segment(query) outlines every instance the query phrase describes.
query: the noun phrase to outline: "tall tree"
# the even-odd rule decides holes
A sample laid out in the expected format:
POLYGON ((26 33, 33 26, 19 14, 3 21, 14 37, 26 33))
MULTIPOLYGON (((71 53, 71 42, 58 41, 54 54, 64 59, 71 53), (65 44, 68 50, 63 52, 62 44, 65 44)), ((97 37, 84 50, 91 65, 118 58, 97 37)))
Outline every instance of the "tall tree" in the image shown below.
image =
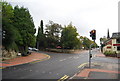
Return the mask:
POLYGON ((49 21, 49 24, 46 25, 46 34, 45 32, 46 36, 47 44, 49 48, 54 48, 58 45, 60 44, 60 35, 62 30, 62 26, 59 24, 52 22, 54 21, 49 21))
POLYGON ((43 20, 41 20, 40 25, 38 28, 37 41, 37 47, 38 49, 42 49, 46 47, 45 34, 44 36, 43 25, 43 20))
POLYGON ((18 34, 18 33, 13 24, 14 13, 12 12, 14 11, 12 6, 6 2, 2 2, 2 30, 5 31, 5 36, 4 37, 6 38, 3 38, 3 46, 4 46, 6 50, 17 50, 17 46, 15 42, 16 37, 18 34))
POLYGON ((44 31, 43 30, 43 20, 41 20, 41 25, 40 23, 41 29, 42 35, 44 31))
POLYGON ((17 6, 15 6, 14 9, 14 20, 13 18, 14 22, 14 26, 16 27, 20 34, 19 38, 19 42, 18 40, 17 43, 19 47, 19 48, 23 55, 27 55, 26 54, 28 50, 28 46, 35 46, 35 36, 34 35, 36 31, 33 20, 30 14, 28 9, 23 7, 20 7, 20 8, 17 6))
POLYGON ((61 43, 63 48, 68 49, 72 49, 75 48, 78 44, 79 46, 80 41, 77 37, 78 35, 77 30, 74 25, 73 27, 71 23, 67 26, 68 27, 63 28, 61 39, 61 43))

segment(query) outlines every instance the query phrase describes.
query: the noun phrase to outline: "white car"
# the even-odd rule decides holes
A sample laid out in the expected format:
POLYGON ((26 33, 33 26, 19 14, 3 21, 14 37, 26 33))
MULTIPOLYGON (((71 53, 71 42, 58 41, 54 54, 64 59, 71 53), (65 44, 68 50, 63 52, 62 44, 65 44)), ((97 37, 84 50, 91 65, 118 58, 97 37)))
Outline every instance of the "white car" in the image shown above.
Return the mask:
POLYGON ((32 51, 38 51, 38 49, 34 48, 32 48, 32 51))
POLYGON ((32 50, 32 48, 30 47, 28 47, 28 50, 32 50))

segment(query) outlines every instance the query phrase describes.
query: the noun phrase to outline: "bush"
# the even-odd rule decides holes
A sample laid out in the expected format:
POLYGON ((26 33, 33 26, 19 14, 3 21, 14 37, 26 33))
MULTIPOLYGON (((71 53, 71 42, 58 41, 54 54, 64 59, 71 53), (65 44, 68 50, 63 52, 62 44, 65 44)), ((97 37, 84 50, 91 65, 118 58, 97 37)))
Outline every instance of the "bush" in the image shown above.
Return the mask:
POLYGON ((107 56, 109 56, 116 57, 117 55, 118 54, 114 51, 106 51, 103 53, 107 56))

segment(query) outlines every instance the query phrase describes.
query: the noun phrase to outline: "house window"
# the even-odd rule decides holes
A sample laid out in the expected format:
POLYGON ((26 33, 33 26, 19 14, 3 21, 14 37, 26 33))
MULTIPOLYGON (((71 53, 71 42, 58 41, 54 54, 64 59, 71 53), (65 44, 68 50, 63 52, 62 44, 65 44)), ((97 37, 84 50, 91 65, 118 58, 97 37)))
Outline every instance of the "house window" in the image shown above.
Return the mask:
POLYGON ((111 46, 108 46, 107 49, 111 49, 111 46))
POLYGON ((120 46, 117 46, 117 50, 120 51, 120 46))
POLYGON ((120 43, 120 38, 118 38, 117 40, 116 38, 116 43, 120 43))

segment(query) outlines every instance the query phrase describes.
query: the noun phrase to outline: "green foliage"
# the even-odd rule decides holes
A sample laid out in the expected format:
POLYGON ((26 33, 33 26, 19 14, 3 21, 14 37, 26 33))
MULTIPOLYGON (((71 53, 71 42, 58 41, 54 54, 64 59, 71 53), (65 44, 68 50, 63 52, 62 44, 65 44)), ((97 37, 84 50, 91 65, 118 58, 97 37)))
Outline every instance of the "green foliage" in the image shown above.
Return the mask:
POLYGON ((83 47, 84 45, 85 49, 89 49, 90 45, 92 44, 90 40, 91 39, 89 39, 86 37, 84 37, 83 40, 83 47))
POLYGON ((93 44, 92 47, 93 48, 97 47, 98 45, 93 41, 86 37, 81 37, 83 45, 85 48, 85 49, 89 49, 90 45, 93 44))
POLYGON ((14 19, 14 25, 18 31, 19 33, 17 39, 17 43, 19 46, 20 49, 21 47, 25 49, 21 50, 22 51, 24 52, 25 50, 27 53, 27 47, 30 46, 35 46, 35 42, 36 42, 34 34, 35 34, 35 28, 33 20, 30 14, 28 9, 23 7, 20 7, 20 8, 17 6, 15 6, 14 11, 14 16, 13 21, 14 19))
POLYGON ((76 46, 80 44, 80 40, 76 37, 78 36, 77 29, 73 26, 72 26, 71 22, 67 27, 63 28, 61 39, 61 43, 63 48, 68 49, 72 49, 78 47, 76 46))
POLYGON ((15 34, 17 31, 14 26, 13 24, 13 20, 12 20, 14 16, 13 9, 11 5, 6 2, 2 2, 2 30, 5 31, 5 38, 1 40, 3 40, 3 46, 4 46, 6 50, 16 50, 17 52, 17 48, 18 48, 15 42, 16 36, 16 34, 15 34))
POLYGON ((43 32, 43 20, 41 20, 40 27, 38 28, 37 41, 37 47, 38 49, 42 49, 46 47, 46 43, 45 39, 46 41, 45 34, 43 32))
POLYGON ((107 55, 116 54, 116 52, 114 51, 105 51, 104 54, 107 55))
POLYGON ((28 9, 27 8, 15 6, 13 10, 13 7, 11 5, 6 2, 2 2, 2 28, 4 32, 5 30, 5 38, 3 40, 3 46, 4 46, 6 50, 12 50, 24 52, 28 52, 27 51, 28 46, 35 46, 35 41, 36 43, 35 36, 34 36, 36 29, 35 31, 33 20, 30 14, 28 9), (22 51, 21 49, 22 47, 22 51))
POLYGON ((101 47, 101 51, 103 51, 103 47, 105 46, 104 42, 108 39, 104 36, 105 37, 101 37, 100 40, 101 47))
POLYGON ((40 23, 41 28, 41 32, 43 35, 43 20, 41 20, 41 25, 40 23))
POLYGON ((43 20, 41 20, 40 27, 38 27, 38 33, 36 37, 34 35, 36 31, 34 24, 33 19, 30 14, 28 9, 23 7, 15 6, 14 8, 9 4, 6 2, 2 2, 2 26, 4 31, 6 31, 5 34, 5 39, 3 39, 3 46, 8 50, 12 50, 10 49, 17 51, 21 51, 19 52, 26 53, 28 51, 28 47, 34 47, 37 41, 37 48, 41 49, 42 48, 57 48, 55 47, 60 46, 66 49, 77 49, 82 47, 83 45, 87 50, 91 44, 94 43, 93 47, 95 47, 98 45, 86 37, 82 37, 78 38, 79 34, 78 35, 76 27, 71 24, 71 23, 63 28, 62 27, 61 25, 53 22, 54 21, 48 21, 50 22, 46 25, 45 34, 44 31, 43 24, 43 20))
POLYGON ((52 22, 54 21, 49 21, 49 24, 46 25, 46 34, 45 32, 46 36, 47 45, 49 45, 47 47, 51 48, 55 48, 58 44, 59 46, 60 39, 60 35, 62 30, 62 26, 59 24, 52 22))

